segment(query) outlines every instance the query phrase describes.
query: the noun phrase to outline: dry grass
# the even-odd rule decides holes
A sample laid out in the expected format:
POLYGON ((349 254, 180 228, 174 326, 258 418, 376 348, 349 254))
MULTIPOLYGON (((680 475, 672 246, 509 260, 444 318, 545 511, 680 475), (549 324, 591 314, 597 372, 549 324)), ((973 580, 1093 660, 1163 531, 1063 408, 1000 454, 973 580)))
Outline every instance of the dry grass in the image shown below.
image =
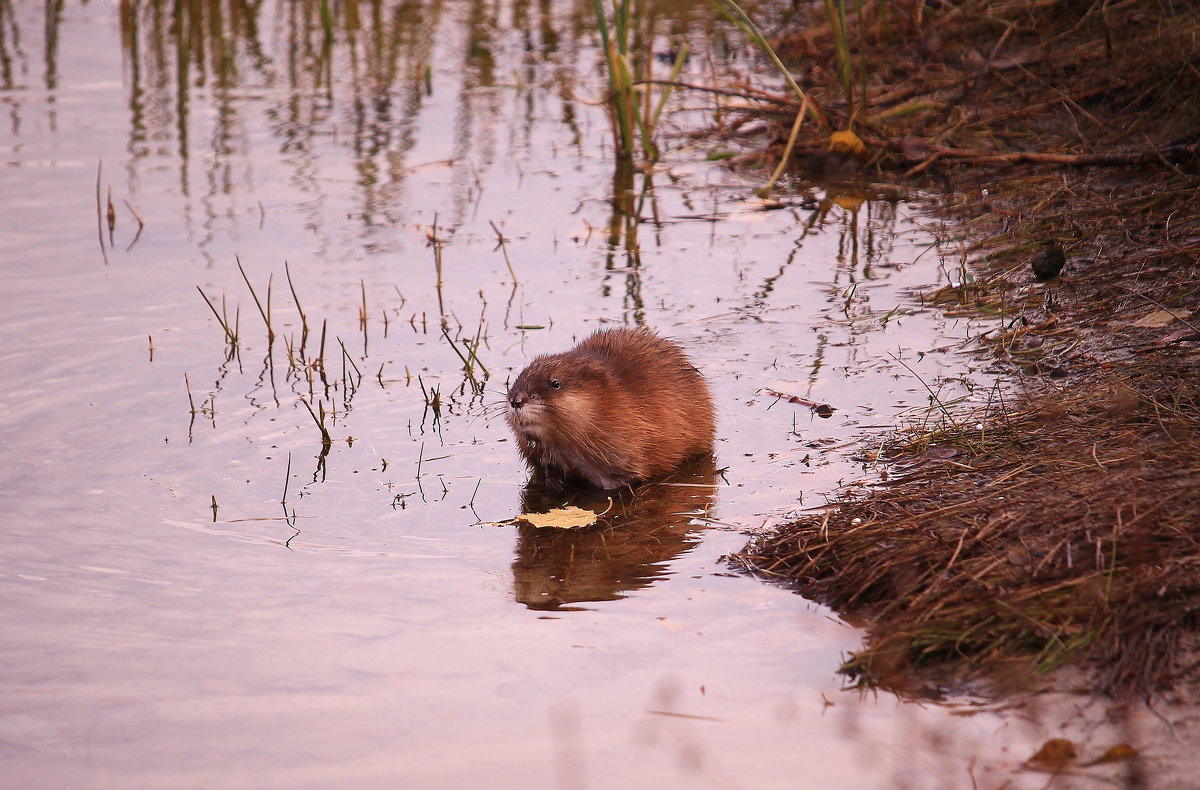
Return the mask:
MULTIPOLYGON (((947 165, 1035 162, 1075 165, 1098 164, 1195 163, 1200 156, 1200 10, 1189 2, 1039 2, 1000 0, 940 4, 907 0, 900 2, 862 2, 848 15, 845 41, 853 67, 852 103, 832 55, 843 43, 817 5, 780 28, 771 41, 831 129, 854 128, 871 150, 865 169, 917 174, 944 170, 947 165)), ((759 103, 758 108, 729 115, 724 129, 735 136, 746 121, 773 118, 776 125, 766 158, 777 157, 799 104, 789 96, 746 86, 741 87, 759 103)), ((817 159, 826 158, 827 139, 813 125, 797 148, 817 159)))
POLYGON ((1012 373, 1021 390, 981 415, 950 412, 936 429, 900 433, 887 448, 893 479, 864 498, 843 500, 831 513, 796 522, 746 548, 739 561, 759 573, 795 584, 800 591, 868 624, 867 643, 845 669, 868 683, 905 686, 915 677, 996 675, 997 661, 1019 659, 1045 672, 1067 661, 1091 660, 1097 689, 1117 695, 1144 694, 1195 673, 1200 631, 1200 254, 1200 182, 1163 168, 1119 183, 1097 172, 1048 173, 1028 166, 998 180, 976 173, 992 189, 985 199, 977 184, 959 192, 943 207, 975 241, 964 244, 972 282, 915 296, 953 313, 986 310, 1004 317, 979 347, 1012 373), (1068 263, 1061 278, 1035 285, 1027 265, 1033 251, 1052 239, 1068 248, 1068 263))
MULTIPOLYGON (((867 642, 843 669, 865 684, 899 687, 951 679, 1012 677, 1003 667, 1031 665, 1042 673, 1071 661, 1090 668, 1096 689, 1119 696, 1141 695, 1197 675, 1200 636, 1200 179, 1196 174, 1200 121, 1200 10, 1191 4, 980 2, 942 5, 868 4, 853 41, 869 66, 864 137, 875 146, 874 164, 937 179, 946 196, 936 207, 966 237, 958 252, 964 283, 914 297, 955 314, 986 312, 1003 318, 979 347, 1018 381, 1017 392, 980 415, 950 412, 938 428, 901 432, 886 447, 892 480, 860 497, 845 496, 830 512, 798 521, 748 545, 736 561, 866 624, 867 642), (1067 250, 1062 277, 1038 286, 1028 270, 1033 253, 1051 242, 1067 250)), ((827 33, 818 27, 779 40, 794 62, 817 56, 827 33)), ((836 117, 836 85, 803 84, 836 117)))
POLYGON ((1113 692, 1142 692, 1175 681, 1188 667, 1179 665, 1200 628, 1200 380, 1194 364, 1172 381, 1149 370, 1090 377, 1086 386, 1021 398, 1021 412, 991 415, 982 432, 970 421, 900 438, 890 448, 899 479, 863 499, 844 501, 834 511, 797 522, 749 546, 738 559, 765 576, 793 582, 803 594, 868 622, 867 645, 846 668, 869 682, 901 687, 910 671, 959 669, 965 677, 994 669, 997 659, 1029 658, 1043 672, 1080 656, 1099 660, 1098 687, 1113 692))

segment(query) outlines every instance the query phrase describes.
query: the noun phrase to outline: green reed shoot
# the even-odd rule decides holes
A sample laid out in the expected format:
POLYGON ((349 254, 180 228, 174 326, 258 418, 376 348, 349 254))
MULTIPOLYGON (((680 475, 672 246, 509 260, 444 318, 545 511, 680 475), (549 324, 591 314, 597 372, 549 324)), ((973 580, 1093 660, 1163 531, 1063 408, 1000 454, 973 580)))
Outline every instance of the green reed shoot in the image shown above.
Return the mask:
POLYGON ((329 0, 319 0, 319 10, 323 32, 325 36, 326 44, 332 41, 334 34, 334 28, 335 22, 333 12, 329 0))
POLYGON ((613 10, 613 28, 610 35, 608 20, 601 0, 592 0, 605 58, 609 83, 609 102, 614 122, 614 143, 618 159, 631 159, 633 150, 633 126, 635 114, 633 96, 633 81, 628 61, 629 0, 615 0, 613 10))
MULTIPOLYGON (((614 147, 619 162, 631 165, 636 141, 640 141, 643 155, 648 162, 655 162, 661 157, 653 135, 687 56, 687 44, 682 44, 674 61, 670 77, 652 110, 648 91, 643 113, 638 111, 637 85, 648 85, 651 59, 649 52, 635 52, 630 43, 634 30, 631 21, 645 19, 648 27, 653 27, 652 16, 630 6, 629 0, 613 0, 610 25, 602 0, 593 0, 593 6, 604 52, 608 84, 608 104, 613 125, 614 147), (634 76, 637 71, 645 72, 645 79, 636 81, 634 76)), ((649 43, 653 38, 653 30, 645 30, 643 39, 649 43)))
POLYGON ((688 42, 682 41, 678 50, 666 85, 660 95, 658 102, 649 119, 647 125, 650 130, 656 129, 662 113, 677 81, 689 53, 688 42))
POLYGON ((485 379, 490 377, 490 373, 478 357, 477 353, 481 340, 482 323, 473 343, 466 341, 462 342, 466 352, 465 356, 456 343, 450 336, 447 330, 443 327, 442 333, 452 349, 462 362, 468 379, 477 387, 482 386, 475 375, 474 368, 478 365, 485 379))

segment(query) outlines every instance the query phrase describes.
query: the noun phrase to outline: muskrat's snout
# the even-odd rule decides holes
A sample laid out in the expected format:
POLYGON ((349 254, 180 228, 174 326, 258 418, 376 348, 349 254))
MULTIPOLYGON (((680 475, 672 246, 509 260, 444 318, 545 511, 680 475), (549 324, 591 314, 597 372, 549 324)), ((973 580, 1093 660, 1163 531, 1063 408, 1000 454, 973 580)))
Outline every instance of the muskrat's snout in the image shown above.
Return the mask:
POLYGON ((523 379, 518 379, 508 390, 506 398, 510 410, 520 411, 530 401, 532 396, 527 386, 524 386, 523 379))
POLYGON ((509 389, 506 398, 507 407, 506 412, 506 417, 511 425, 528 425, 537 421, 539 410, 538 406, 540 401, 537 392, 530 388, 524 377, 519 377, 509 389))

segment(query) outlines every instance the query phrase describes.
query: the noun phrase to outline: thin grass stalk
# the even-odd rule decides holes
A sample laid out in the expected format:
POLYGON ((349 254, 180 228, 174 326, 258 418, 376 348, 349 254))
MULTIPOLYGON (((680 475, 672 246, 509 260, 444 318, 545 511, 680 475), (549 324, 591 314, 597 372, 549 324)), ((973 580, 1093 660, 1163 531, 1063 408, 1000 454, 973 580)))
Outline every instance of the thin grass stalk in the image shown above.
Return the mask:
POLYGON ((287 260, 285 263, 285 273, 293 299, 302 322, 302 328, 301 341, 299 347, 299 354, 302 359, 303 357, 309 330, 306 315, 302 307, 295 289, 293 281, 290 275, 290 271, 287 260))
POLYGON ((320 418, 305 398, 301 397, 298 399, 305 406, 321 433, 323 447, 327 449, 332 443, 331 437, 324 423, 324 412, 323 407, 320 418))
POLYGON ((343 352, 343 359, 348 362, 352 368, 360 381, 362 377, 361 371, 354 362, 343 341, 339 337, 337 340, 343 352))
POLYGON ((660 117, 674 89, 674 85, 678 80, 689 52, 688 44, 684 40, 679 48, 668 79, 669 84, 665 85, 658 102, 650 118, 649 125, 652 130, 657 129, 660 117))
POLYGON ((765 38, 758 27, 734 0, 709 0, 710 4, 737 25, 771 60, 783 76, 789 87, 821 129, 825 129, 828 124, 794 79, 765 38))
MULTIPOLYGON (((489 222, 498 239, 497 246, 501 249, 506 266, 510 275, 511 281, 515 287, 519 282, 509 258, 506 245, 507 240, 493 221, 489 219, 489 222)), ((403 305, 403 297, 401 294, 402 303, 403 305)), ((399 294, 398 287, 396 292, 399 294)))
POLYGON ((238 342, 237 334, 230 327, 227 322, 216 309, 214 304, 212 304, 201 288, 197 286, 198 291, 222 328, 230 345, 236 347, 238 342))
POLYGON ((291 455, 290 451, 288 455, 287 468, 285 474, 285 478, 282 497, 281 500, 281 505, 283 505, 286 516, 287 497, 290 481, 291 459, 291 455))
POLYGON ((765 198, 769 195, 788 164, 798 133, 803 121, 808 102, 807 97, 803 99, 801 109, 797 114, 792 126, 785 148, 777 165, 766 184, 755 191, 760 198, 765 198))
POLYGON ((273 342, 275 335, 271 324, 269 308, 270 290, 270 279, 268 283, 268 304, 266 309, 261 303, 255 290, 244 270, 239 257, 235 255, 235 261, 249 289, 263 319, 268 332, 268 340, 269 344, 273 342))
POLYGON ((853 118, 855 114, 854 89, 852 62, 849 51, 848 40, 846 28, 846 17, 844 0, 825 0, 826 13, 829 20, 833 36, 839 79, 847 104, 848 117, 853 118))

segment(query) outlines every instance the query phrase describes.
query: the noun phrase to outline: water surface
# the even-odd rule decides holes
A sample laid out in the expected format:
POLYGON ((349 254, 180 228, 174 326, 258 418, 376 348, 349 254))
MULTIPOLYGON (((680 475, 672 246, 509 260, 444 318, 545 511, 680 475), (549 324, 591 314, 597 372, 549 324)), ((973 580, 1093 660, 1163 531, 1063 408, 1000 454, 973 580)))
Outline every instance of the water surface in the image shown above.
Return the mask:
MULTIPOLYGON (((708 95, 677 96, 663 133, 669 150, 650 181, 636 228, 613 212, 611 134, 597 98, 600 57, 589 4, 449 2, 339 4, 327 39, 318 3, 84 3, 0 5, 0 114, 4 119, 0 251, 5 273, 0 425, 2 476, 0 763, 14 785, 90 787, 795 787, 960 786, 975 754, 997 770, 1039 737, 1022 722, 844 691, 836 668, 861 635, 822 606, 731 572, 721 558, 759 530, 827 500, 842 484, 878 480, 878 470, 854 459, 863 438, 924 414, 931 389, 950 399, 992 383, 955 352, 976 328, 913 306, 905 290, 954 277, 918 204, 852 200, 803 184, 775 211, 753 199, 754 182, 705 157, 720 141, 686 135, 725 114, 708 95), (719 410, 718 468, 698 472, 711 486, 656 493, 628 519, 653 526, 606 537, 545 537, 498 523, 520 512, 526 475, 497 410, 506 384, 534 354, 562 349, 598 327, 640 322, 677 339, 711 380, 719 410), (773 391, 834 405, 827 420, 773 391), (204 299, 236 325, 235 350, 204 299), (269 283, 272 341, 253 295, 266 306, 269 283), (327 449, 311 411, 325 414, 327 449)), ((692 8, 658 8, 651 46, 738 51, 732 30, 692 8)), ((688 80, 712 81, 713 57, 692 56, 688 80)))

